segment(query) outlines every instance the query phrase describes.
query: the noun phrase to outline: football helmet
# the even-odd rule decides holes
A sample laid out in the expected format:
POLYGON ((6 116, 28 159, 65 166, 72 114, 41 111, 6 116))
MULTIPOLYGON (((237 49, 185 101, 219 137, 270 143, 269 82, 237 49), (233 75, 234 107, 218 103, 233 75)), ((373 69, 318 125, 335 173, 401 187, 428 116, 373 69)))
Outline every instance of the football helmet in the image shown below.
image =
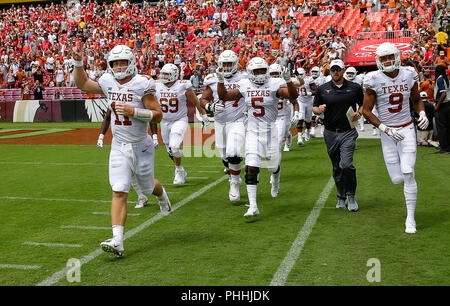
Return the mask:
POLYGON ((357 71, 354 67, 351 67, 347 68, 344 74, 344 77, 348 80, 352 81, 356 78, 357 72, 357 71))
POLYGON ((301 67, 297 69, 298 76, 304 79, 306 76, 306 70, 305 72, 304 68, 301 68, 301 67))
POLYGON ((247 71, 249 80, 253 83, 260 85, 264 84, 270 77, 269 71, 269 67, 267 63, 263 58, 259 57, 254 57, 248 62, 247 67, 247 71), (266 71, 265 73, 256 75, 255 76, 254 71, 260 69, 265 69, 266 71))
POLYGON ((281 77, 282 69, 281 65, 277 64, 273 64, 269 66, 269 71, 270 77, 280 78, 281 77))
POLYGON ((173 64, 169 63, 164 65, 160 71, 159 78, 160 81, 164 84, 170 83, 175 81, 178 80, 179 76, 179 70, 177 66, 173 64))
POLYGON ((379 70, 383 72, 388 72, 386 73, 392 72, 400 67, 401 63, 400 53, 399 49, 392 43, 387 42, 380 44, 377 48, 375 54, 376 63, 379 70), (394 55, 394 60, 386 61, 382 62, 381 57, 387 56, 390 55, 394 55))
POLYGON ((317 66, 313 66, 310 72, 310 73, 313 78, 316 79, 320 76, 320 68, 317 66))
POLYGON ((110 52, 107 61, 107 69, 109 73, 113 75, 114 78, 120 80, 125 78, 129 76, 133 76, 137 74, 137 68, 135 55, 129 47, 124 45, 116 45, 110 52), (112 63, 118 60, 128 60, 128 65, 125 71, 117 72, 114 71, 112 63))
POLYGON ((218 64, 218 68, 220 68, 225 78, 229 78, 231 77, 237 72, 238 68, 238 61, 239 61, 238 57, 234 51, 230 50, 225 50, 219 55, 218 64), (232 63, 232 67, 224 67, 223 63, 232 63))

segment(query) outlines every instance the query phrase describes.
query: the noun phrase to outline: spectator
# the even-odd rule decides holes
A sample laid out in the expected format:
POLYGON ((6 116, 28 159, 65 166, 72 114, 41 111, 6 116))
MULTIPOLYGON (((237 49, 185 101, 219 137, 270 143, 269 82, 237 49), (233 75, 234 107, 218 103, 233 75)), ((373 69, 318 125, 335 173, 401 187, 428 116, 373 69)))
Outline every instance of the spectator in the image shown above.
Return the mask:
POLYGON ((446 32, 444 32, 442 26, 441 28, 440 26, 438 34, 437 32, 434 37, 437 39, 437 43, 440 45, 444 45, 447 44, 448 40, 448 36, 446 32))
POLYGON ((21 90, 21 96, 22 100, 30 100, 31 98, 31 90, 30 83, 26 80, 25 80, 22 85, 21 90))
POLYGON ((194 91, 198 91, 202 82, 201 81, 201 76, 200 76, 198 71, 194 69, 193 74, 189 79, 192 84, 193 88, 194 91))
POLYGON ((36 80, 32 88, 33 93, 35 101, 36 100, 42 100, 43 98, 43 88, 42 83, 38 80, 36 80))
POLYGON ((441 50, 439 53, 439 56, 435 59, 434 64, 436 66, 442 65, 446 69, 447 69, 450 63, 450 62, 446 55, 445 51, 441 50))
MULTIPOLYGON (((417 126, 417 141, 418 145, 425 146, 430 146, 429 142, 432 141, 433 127, 434 110, 434 106, 432 102, 427 101, 428 97, 427 93, 423 91, 421 92, 420 93, 420 97, 425 100, 424 102, 424 106, 427 118, 429 121, 429 123, 426 129, 421 129, 417 126)), ((415 116, 417 118, 420 116, 416 113, 415 116)))
POLYGON ((435 152, 441 154, 450 154, 450 83, 446 71, 445 67, 438 65, 435 69, 437 92, 435 99, 436 122, 438 135, 440 146, 440 151, 435 152))
POLYGON ((427 95, 426 99, 429 101, 433 102, 434 100, 434 92, 435 84, 433 80, 431 78, 429 73, 427 72, 423 74, 425 80, 424 81, 420 83, 420 86, 419 91, 421 92, 425 92, 427 95))

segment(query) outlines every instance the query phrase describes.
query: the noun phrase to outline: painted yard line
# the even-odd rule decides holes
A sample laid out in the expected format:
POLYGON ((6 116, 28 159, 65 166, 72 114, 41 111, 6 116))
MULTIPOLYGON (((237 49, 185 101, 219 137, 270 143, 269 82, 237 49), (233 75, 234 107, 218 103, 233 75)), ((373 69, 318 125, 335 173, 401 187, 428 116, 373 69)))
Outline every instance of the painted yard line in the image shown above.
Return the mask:
POLYGON ((192 177, 188 176, 185 178, 196 180, 206 180, 210 178, 211 177, 192 177))
POLYGON ((24 242, 23 245, 41 246, 58 247, 81 247, 84 245, 78 244, 71 244, 53 243, 46 243, 28 242, 24 242))
POLYGON ((68 225, 63 225, 59 227, 62 229, 79 229, 96 230, 111 230, 111 227, 104 227, 90 226, 86 226, 68 225))
POLYGON ((26 137, 43 135, 55 133, 64 132, 73 130, 75 129, 59 129, 53 128, 55 129, 50 129, 37 131, 33 132, 29 132, 18 134, 6 135, 0 136, 0 139, 22 138, 26 137))
POLYGON ((311 212, 302 228, 299 232, 289 251, 274 275, 272 280, 269 286, 282 286, 284 285, 289 274, 295 264, 301 253, 304 245, 310 234, 320 214, 321 209, 323 208, 328 197, 330 193, 334 186, 334 181, 333 177, 330 177, 329 181, 322 191, 311 212))
MULTIPOLYGON (((9 161, 0 161, 0 164, 9 165, 30 165, 41 166, 39 165, 46 166, 108 166, 108 163, 71 163, 63 162, 59 163, 53 162, 42 162, 28 161, 30 162, 23 161, 19 162, 9 161)), ((199 168, 217 168, 218 170, 223 169, 216 166, 200 165, 199 166, 185 167, 184 168, 190 171, 197 172, 199 172, 194 169, 199 168)), ((154 166, 159 167, 175 167, 172 165, 157 164, 154 166)))
MULTIPOLYGON (((21 197, 1 196, 0 195, 0 199, 13 200, 21 200, 40 201, 53 201, 72 202, 92 202, 97 203, 95 202, 107 203, 111 203, 111 200, 98 200, 78 199, 68 199, 48 198, 42 198, 22 197, 21 197)), ((128 201, 128 203, 138 203, 138 201, 128 201)))
POLYGON ((216 170, 190 170, 191 172, 206 173, 216 173, 220 172, 220 170, 214 171, 216 170))
MULTIPOLYGON (((92 214, 97 215, 110 215, 110 212, 92 212, 92 214)), ((131 213, 127 213, 127 216, 138 216, 141 214, 137 213, 135 214, 131 213)))
POLYGON ((29 270, 36 269, 40 269, 41 267, 42 266, 32 265, 24 265, 6 264, 0 264, 0 269, 8 268, 15 269, 29 270))
MULTIPOLYGON (((172 212, 200 196, 207 191, 217 185, 229 177, 227 176, 222 176, 222 177, 211 183, 205 186, 196 192, 185 198, 172 206, 172 212)), ((154 216, 138 226, 131 230, 126 232, 124 236, 124 240, 132 237, 151 225, 165 216, 160 212, 154 216)), ((69 267, 64 267, 64 268, 37 284, 37 286, 49 286, 54 284, 58 282, 65 277, 69 267)), ((85 264, 93 260, 100 255, 104 253, 100 247, 89 254, 80 259, 81 265, 85 264)))

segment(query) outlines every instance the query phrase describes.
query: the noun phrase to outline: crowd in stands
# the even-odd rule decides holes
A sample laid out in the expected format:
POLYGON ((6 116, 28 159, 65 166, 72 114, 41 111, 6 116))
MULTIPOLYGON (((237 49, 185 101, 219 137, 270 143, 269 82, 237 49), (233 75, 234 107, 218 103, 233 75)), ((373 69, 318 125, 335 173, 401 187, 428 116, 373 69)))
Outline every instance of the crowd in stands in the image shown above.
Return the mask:
MULTIPOLYGON (((360 8, 361 27, 370 30, 370 19, 367 11, 378 11, 385 8, 391 12, 405 12, 400 17, 398 24, 386 24, 386 30, 402 30, 410 22, 404 19, 408 13, 417 32, 413 37, 413 53, 405 59, 421 71, 424 66, 435 65, 437 60, 447 66, 450 53, 447 43, 438 42, 440 36, 420 13, 425 10, 447 8, 444 0, 300 0, 294 1, 264 0, 260 1, 238 0, 182 0, 160 1, 153 6, 148 2, 131 3, 126 1, 101 1, 85 0, 78 4, 54 3, 42 5, 13 5, 0 11, 0 81, 1 88, 22 88, 25 93, 33 92, 38 86, 49 87, 75 86, 72 74, 70 48, 76 44, 82 45, 86 51, 85 65, 88 76, 95 80, 105 71, 108 52, 116 44, 125 44, 136 51, 139 72, 157 78, 160 70, 165 63, 173 63, 179 66, 182 78, 191 80, 197 89, 201 88, 203 78, 217 68, 217 55, 229 47, 239 55, 239 68, 244 70, 249 59, 257 55, 265 58, 270 64, 276 62, 284 66, 303 67, 307 71, 314 66, 320 66, 326 71, 327 63, 336 58, 343 58, 349 50, 353 38, 346 34, 343 28, 334 23, 322 32, 317 32, 312 27, 304 37, 299 35, 302 24, 295 18, 299 14, 306 16, 320 16, 342 14, 349 8, 360 8), (444 51, 444 58, 439 57, 444 51)), ((449 15, 448 10, 440 22, 445 23, 449 15)))

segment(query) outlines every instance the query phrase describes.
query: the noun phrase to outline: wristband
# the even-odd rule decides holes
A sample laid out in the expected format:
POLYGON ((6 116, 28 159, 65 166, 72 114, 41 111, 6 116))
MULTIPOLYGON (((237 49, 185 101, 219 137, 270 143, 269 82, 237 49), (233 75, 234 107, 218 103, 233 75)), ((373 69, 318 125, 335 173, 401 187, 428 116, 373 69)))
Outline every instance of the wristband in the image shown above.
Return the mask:
POLYGON ((151 121, 153 118, 153 114, 152 110, 146 109, 134 108, 134 112, 133 117, 142 121, 151 121))
POLYGON ((99 140, 103 140, 104 138, 104 134, 100 134, 98 138, 99 140))
POLYGON ((153 140, 158 140, 158 135, 157 134, 153 134, 152 136, 153 140))
POLYGON ((74 59, 72 59, 74 67, 84 67, 84 63, 81 59, 81 61, 78 61, 74 59))
POLYGON ((385 132, 385 131, 387 127, 383 124, 382 123, 377 127, 384 132, 385 132))

